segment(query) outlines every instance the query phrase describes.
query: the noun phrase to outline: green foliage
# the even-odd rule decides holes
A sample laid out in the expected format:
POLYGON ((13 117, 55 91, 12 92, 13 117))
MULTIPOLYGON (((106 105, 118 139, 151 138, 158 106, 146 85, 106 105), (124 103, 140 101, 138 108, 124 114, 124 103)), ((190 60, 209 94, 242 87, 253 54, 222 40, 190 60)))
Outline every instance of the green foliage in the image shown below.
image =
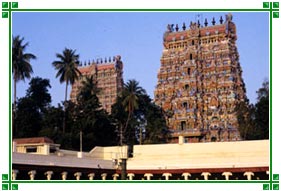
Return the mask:
POLYGON ((268 99, 269 97, 269 82, 268 80, 264 80, 263 84, 262 82, 262 87, 256 92, 257 94, 257 100, 259 101, 263 98, 268 99))
POLYGON ((130 145, 137 143, 141 144, 145 143, 149 144, 162 143, 166 142, 167 132, 168 132, 164 116, 162 111, 159 107, 155 105, 146 93, 143 88, 139 87, 138 83, 134 80, 129 80, 126 84, 122 93, 118 98, 116 103, 112 107, 112 118, 115 119, 115 124, 117 125, 119 134, 119 139, 121 139, 120 144, 124 143, 130 145))
POLYGON ((65 48, 62 54, 56 54, 56 57, 60 59, 59 60, 52 63, 55 68, 57 71, 56 77, 59 77, 61 83, 66 82, 66 84, 73 84, 78 78, 81 73, 80 72, 78 69, 79 59, 79 55, 75 53, 76 51, 71 49, 65 48))
POLYGON ((97 89, 97 85, 94 79, 94 76, 90 76, 90 77, 87 76, 83 82, 82 80, 82 86, 80 91, 78 97, 77 96, 78 101, 83 102, 84 100, 88 100, 94 97, 97 97, 97 95, 100 91, 98 87, 97 89))
POLYGON ((133 111, 139 107, 138 101, 139 97, 140 96, 146 93, 144 89, 138 85, 140 84, 135 80, 129 80, 125 85, 123 92, 122 93, 123 101, 122 103, 124 107, 125 105, 126 112, 127 110, 129 114, 133 113, 133 111))
POLYGON ((252 140, 256 139, 255 132, 255 126, 254 115, 255 109, 253 105, 250 105, 248 101, 244 102, 240 102, 236 107, 237 114, 239 127, 238 127, 240 134, 241 138, 245 140, 252 140))
POLYGON ((25 78, 29 79, 30 78, 33 71, 30 61, 32 59, 36 59, 36 56, 30 53, 25 53, 25 51, 28 45, 28 43, 23 44, 24 38, 19 37, 21 36, 15 36, 17 37, 13 37, 12 52, 12 66, 13 78, 15 82, 18 82, 20 80, 25 80, 25 78))
MULTIPOLYGON (((64 103, 65 102, 67 101, 67 97, 68 85, 70 84, 72 85, 78 79, 81 74, 78 68, 79 62, 79 55, 75 53, 76 51, 71 49, 65 48, 62 54, 58 54, 57 52, 56 56, 59 60, 53 62, 52 64, 55 68, 57 71, 56 77, 59 77, 60 79, 60 83, 66 82, 65 95, 64 103)), ((63 134, 65 133, 66 129, 66 117, 64 113, 63 124, 63 134)))
POLYGON ((35 102, 34 104, 39 108, 37 109, 43 110, 47 107, 50 106, 51 100, 51 96, 48 91, 48 88, 51 88, 50 81, 47 79, 43 79, 39 77, 35 77, 34 79, 33 77, 29 84, 30 86, 27 90, 26 96, 33 100, 35 102))
POLYGON ((118 132, 117 137, 118 137, 119 145, 121 145, 123 144, 125 140, 124 139, 124 129, 126 122, 128 118, 128 113, 126 110, 124 105, 122 104, 123 100, 123 96, 121 94, 119 97, 118 95, 116 102, 112 105, 111 114, 112 124, 114 124, 118 132))
POLYGON ((268 81, 264 81, 261 88, 257 91, 257 103, 254 105, 248 103, 248 101, 239 103, 236 107, 237 116, 238 116, 239 129, 241 137, 245 140, 252 140, 269 139, 269 83, 268 81))
MULTIPOLYGON (((136 111, 139 107, 139 97, 144 94, 146 93, 144 89, 138 85, 140 84, 135 80, 129 80, 125 85, 124 90, 123 88, 122 95, 123 99, 122 104, 125 108, 125 112, 126 110, 128 113, 126 122, 124 126, 125 142, 126 140, 127 144, 132 145, 135 143, 135 127, 138 119, 139 121, 140 119, 139 117, 137 120, 137 118, 133 116, 135 109, 136 111), (131 123, 130 125, 128 124, 131 123)), ((121 144, 122 146, 122 141, 121 144)))
POLYGON ((42 119, 44 115, 51 102, 51 96, 47 89, 51 87, 49 81, 49 80, 36 77, 37 78, 32 78, 29 84, 29 88, 27 89, 26 96, 18 100, 15 118, 15 125, 16 129, 14 136, 17 137, 25 137, 38 136, 39 133, 42 127, 42 119))
POLYGON ((116 145, 116 138, 115 127, 112 125, 108 115, 105 110, 101 108, 101 105, 98 98, 96 94, 99 92, 94 82, 92 77, 88 77, 82 82, 82 86, 78 98, 78 102, 74 109, 73 114, 74 123, 72 130, 73 138, 75 143, 74 149, 78 149, 80 138, 79 134, 81 129, 83 133, 83 149, 89 151, 95 146, 103 146, 116 145))
MULTIPOLYGON (((168 133, 168 129, 164 115, 164 113, 160 107, 154 104, 150 98, 147 94, 144 94, 140 96, 139 101, 139 106, 140 104, 139 110, 136 111, 135 114, 137 118, 140 123, 144 123, 143 127, 144 125, 145 132, 143 133, 142 140, 139 139, 138 133, 137 132, 138 141, 139 143, 152 144, 165 143, 167 140, 168 133)), ((140 127, 143 124, 139 124, 140 127)), ((139 129, 138 132, 140 132, 139 129)))
POLYGON ((24 97, 18 100, 16 113, 15 120, 15 125, 16 129, 15 130, 14 137, 36 137, 41 129, 41 124, 42 116, 37 107, 34 100, 29 97, 24 97))
POLYGON ((150 103, 146 112, 147 126, 146 124, 145 131, 146 129, 145 134, 144 143, 152 144, 165 143, 167 142, 167 139, 169 135, 168 133, 168 129, 163 113, 162 109, 154 104, 155 103, 150 103))
POLYGON ((269 139, 269 83, 266 79, 266 81, 264 81, 261 88, 257 91, 258 97, 258 101, 255 105, 255 119, 257 131, 258 136, 256 137, 259 139, 269 139))
POLYGON ((42 120, 42 128, 40 132, 39 131, 39 136, 45 136, 51 138, 56 143, 61 143, 62 139, 61 136, 62 132, 62 128, 63 114, 64 113, 63 109, 61 105, 59 105, 56 107, 52 106, 52 107, 47 108, 44 114, 44 116, 42 120))
POLYGON ((62 54, 58 54, 57 52, 56 56, 59 60, 53 62, 52 64, 55 68, 57 71, 56 77, 59 77, 60 83, 66 82, 65 97, 65 102, 67 99, 67 93, 68 85, 70 84, 72 85, 78 78, 81 74, 79 70, 78 71, 79 59, 79 55, 75 53, 76 51, 71 49, 65 48, 62 54))
POLYGON ((13 89, 14 93, 13 102, 13 135, 15 135, 18 128, 15 121, 16 115, 16 103, 17 99, 16 92, 17 88, 16 87, 17 82, 21 80, 25 81, 25 78, 30 79, 31 75, 33 72, 32 65, 31 67, 30 60, 32 59, 36 59, 36 56, 30 53, 25 53, 28 43, 23 44, 24 38, 19 37, 21 36, 15 36, 17 37, 13 37, 12 50, 12 63, 13 83, 13 89))
POLYGON ((54 140, 56 143, 61 144, 61 149, 70 149, 79 150, 80 142, 80 130, 83 134, 83 151, 89 151, 96 146, 104 146, 115 145, 117 144, 115 128, 112 124, 108 114, 103 110, 96 94, 98 92, 96 86, 91 80, 93 78, 88 78, 84 81, 79 94, 77 104, 70 101, 64 102, 65 110, 63 108, 61 104, 56 107, 50 105, 51 98, 48 92, 48 88, 50 88, 49 81, 39 78, 35 78, 30 81, 30 86, 27 91, 26 97, 22 98, 18 104, 17 119, 17 123, 22 124, 20 131, 21 133, 16 137, 46 136, 54 140), (69 128, 63 133, 63 123, 64 117, 66 124, 69 128))

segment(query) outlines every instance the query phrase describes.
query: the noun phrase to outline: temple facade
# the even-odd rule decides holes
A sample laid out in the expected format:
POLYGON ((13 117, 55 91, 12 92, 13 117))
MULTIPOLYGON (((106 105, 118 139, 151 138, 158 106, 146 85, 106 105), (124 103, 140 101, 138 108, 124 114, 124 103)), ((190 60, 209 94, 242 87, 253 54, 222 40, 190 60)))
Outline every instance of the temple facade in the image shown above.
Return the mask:
POLYGON ((116 101, 118 93, 122 91, 123 83, 123 63, 119 55, 112 58, 104 59, 105 60, 99 59, 96 62, 94 61, 82 64, 82 62, 79 67, 79 70, 82 74, 78 81, 73 84, 72 89, 70 96, 71 101, 76 102, 80 89, 82 85, 82 81, 87 77, 93 76, 93 79, 97 85, 99 91, 98 95, 97 95, 102 106, 108 113, 111 113, 111 107, 116 101))
POLYGON ((236 104, 245 100, 245 85, 242 78, 242 70, 239 61, 239 56, 236 43, 237 37, 235 24, 232 20, 232 14, 225 15, 225 21, 221 16, 218 25, 213 17, 210 26, 206 18, 204 23, 196 22, 191 22, 188 29, 184 22, 181 30, 178 25, 168 25, 167 30, 164 34, 163 41, 163 49, 160 68, 158 72, 158 82, 154 94, 155 103, 164 109, 167 123, 172 133, 172 142, 177 140, 179 136, 184 137, 184 141, 190 142, 231 141, 240 140, 237 117, 235 110, 236 104))

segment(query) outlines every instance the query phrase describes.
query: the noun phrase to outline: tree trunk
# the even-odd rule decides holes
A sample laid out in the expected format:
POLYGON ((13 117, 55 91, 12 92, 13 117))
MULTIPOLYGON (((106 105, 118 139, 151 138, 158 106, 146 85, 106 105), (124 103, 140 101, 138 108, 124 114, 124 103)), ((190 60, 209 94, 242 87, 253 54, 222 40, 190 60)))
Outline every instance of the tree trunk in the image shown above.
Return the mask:
POLYGON ((64 107, 63 122, 63 136, 65 134, 66 126, 66 107, 67 95, 68 85, 68 81, 66 81, 65 97, 64 103, 64 107))
POLYGON ((128 113, 128 118, 127 118, 124 130, 125 133, 126 131, 129 123, 130 117, 130 113, 128 113))
POLYGON ((14 87, 13 86, 14 90, 14 98, 12 112, 12 133, 13 137, 15 136, 16 132, 15 120, 16 110, 16 80, 17 79, 13 78, 14 84, 13 83, 14 87))
POLYGON ((133 110, 131 106, 131 104, 129 101, 128 105, 129 103, 128 108, 128 117, 125 125, 124 134, 126 132, 129 122, 129 121, 131 117, 132 112, 133 114, 133 110))
POLYGON ((66 81, 66 85, 65 94, 65 101, 64 99, 65 103, 63 104, 65 104, 67 100, 68 86, 68 81, 66 81))

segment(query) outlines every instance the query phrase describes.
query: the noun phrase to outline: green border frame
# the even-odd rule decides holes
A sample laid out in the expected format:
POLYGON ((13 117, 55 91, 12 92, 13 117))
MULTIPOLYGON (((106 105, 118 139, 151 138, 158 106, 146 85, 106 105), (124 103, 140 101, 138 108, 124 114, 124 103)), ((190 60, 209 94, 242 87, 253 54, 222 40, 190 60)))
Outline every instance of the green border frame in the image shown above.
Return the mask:
POLYGON ((80 184, 87 183, 193 183, 191 184, 198 183, 258 183, 263 184, 263 190, 279 190, 279 174, 273 174, 272 161, 272 93, 272 25, 272 20, 275 18, 279 18, 279 2, 263 2, 262 8, 258 9, 80 9, 34 9, 19 9, 19 2, 2 2, 2 19, 8 19, 9 35, 9 72, 9 115, 9 137, 8 141, 9 149, 9 170, 8 174, 2 174, 2 190, 18 190, 18 184, 25 183, 82 183, 80 184), (184 181, 182 180, 176 181, 172 180, 168 181, 126 181, 114 181, 110 180, 104 181, 96 180, 90 181, 92 180, 69 181, 53 180, 48 181, 40 180, 32 181, 12 180, 12 133, 11 124, 12 114, 11 89, 12 69, 11 65, 12 59, 12 46, 12 33, 11 29, 12 21, 12 13, 15 12, 129 12, 127 11, 150 12, 176 12, 180 11, 193 12, 225 12, 229 11, 236 12, 269 12, 269 21, 270 19, 269 28, 269 50, 270 80, 270 139, 270 155, 269 180, 253 180, 249 181, 245 180, 227 180, 223 181, 207 180, 209 181, 201 180, 188 180, 184 181))

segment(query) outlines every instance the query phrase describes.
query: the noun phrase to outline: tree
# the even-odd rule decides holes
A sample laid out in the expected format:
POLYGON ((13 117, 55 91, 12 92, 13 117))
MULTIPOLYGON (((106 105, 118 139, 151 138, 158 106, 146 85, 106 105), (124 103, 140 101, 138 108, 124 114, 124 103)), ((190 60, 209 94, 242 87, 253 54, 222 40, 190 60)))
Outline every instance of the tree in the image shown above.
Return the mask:
POLYGON ((42 122, 45 112, 50 105, 51 101, 51 96, 48 91, 48 88, 51 88, 50 84, 48 79, 44 79, 37 77, 32 78, 29 84, 29 87, 26 92, 26 96, 20 99, 17 104, 17 108, 16 112, 17 114, 15 118, 15 122, 17 129, 15 136, 18 137, 24 137, 37 136, 42 127, 42 122))
POLYGON ((257 92, 258 96, 257 97, 258 100, 256 104, 255 105, 255 120, 257 132, 257 138, 260 139, 269 139, 269 84, 268 80, 265 80, 262 85, 262 86, 257 92))
POLYGON ((259 101, 263 98, 269 98, 269 82, 266 78, 262 84, 262 87, 256 92, 257 94, 257 100, 259 101))
POLYGON ((34 137, 38 136, 38 133, 41 129, 42 116, 40 112, 38 110, 34 102, 34 100, 29 97, 23 97, 18 100, 17 104, 17 108, 16 112, 17 114, 15 117, 15 130, 14 137, 17 138, 30 137, 34 137))
POLYGON ((100 112, 104 112, 101 110, 103 110, 96 94, 98 91, 98 89, 96 85, 93 80, 93 76, 89 77, 86 77, 84 81, 82 81, 82 87, 80 88, 80 92, 79 92, 77 101, 78 101, 75 113, 79 115, 83 112, 83 116, 79 116, 84 119, 83 125, 87 126, 92 126, 92 127, 96 125, 97 117, 97 113, 100 112))
POLYGON ((94 76, 90 76, 90 77, 87 76, 82 82, 82 86, 80 91, 78 95, 78 101, 82 102, 94 97, 96 97, 97 100, 97 95, 100 91, 98 87, 97 86, 96 82, 94 80, 94 76))
MULTIPOLYGON (((21 80, 25 81, 25 78, 30 79, 31 75, 33 72, 32 65, 31 67, 30 60, 32 59, 36 59, 36 56, 30 53, 25 53, 28 43, 23 44, 24 38, 22 38, 18 35, 19 36, 13 37, 12 52, 12 67, 14 91, 13 116, 13 123, 14 121, 14 117, 16 109, 16 98, 17 100, 16 93, 16 83, 21 80)), ((13 129, 15 132, 15 128, 13 124, 13 129)))
POLYGON ((27 90, 26 96, 30 98, 34 101, 34 103, 39 110, 43 111, 47 108, 46 107, 50 106, 51 100, 51 96, 49 92, 48 93, 48 88, 52 88, 51 87, 49 79, 43 79, 39 77, 35 77, 34 79, 33 77, 29 84, 30 86, 27 90))
POLYGON ((111 117, 115 120, 115 124, 119 127, 119 135, 121 140, 120 144, 126 143, 130 145, 129 146, 137 142, 140 144, 144 143, 149 144, 162 143, 166 142, 166 139, 168 135, 168 130, 163 112, 160 107, 156 106, 145 92, 143 88, 138 86, 138 84, 135 80, 131 80, 127 82, 123 91, 118 97, 116 103, 112 106, 112 110, 111 117), (135 92, 133 97, 127 92, 135 92), (128 100, 132 100, 130 104, 128 100))
POLYGON ((75 144, 77 144, 77 143, 73 141, 73 132, 75 129, 76 128, 74 118, 75 120, 76 115, 75 114, 77 106, 78 105, 70 100, 63 102, 64 107, 63 110, 62 125, 60 129, 60 143, 62 148, 67 149, 74 149, 75 144), (63 128, 65 127, 69 127, 67 129, 63 128), (62 131, 65 129, 65 132, 62 131))
POLYGON ((250 105, 248 100, 244 101, 246 102, 241 102, 236 106, 236 110, 238 119, 239 129, 241 137, 246 140, 253 140, 268 139, 269 137, 269 83, 266 79, 262 85, 262 86, 257 92, 257 102, 255 105, 251 104, 250 105))
POLYGON ((129 123, 129 122, 135 109, 138 109, 139 105, 138 102, 139 98, 141 95, 146 93, 144 89, 138 85, 140 84, 135 80, 129 80, 125 85, 124 89, 122 93, 123 98, 123 102, 122 103, 128 113, 127 120, 124 129, 125 133, 128 127, 129 123))
MULTIPOLYGON (((79 55, 75 53, 76 51, 71 49, 65 48, 62 54, 56 54, 56 57, 60 59, 58 61, 54 61, 52 64, 55 68, 57 71, 56 77, 59 77, 60 81, 60 83, 66 83, 65 94, 65 101, 64 99, 65 103, 67 99, 67 94, 68 86, 69 84, 73 85, 74 83, 78 78, 81 74, 78 68, 79 62, 79 55)), ((65 132, 65 123, 64 121, 63 132, 64 134, 65 132)))
MULTIPOLYGON (((63 108, 59 103, 57 107, 52 106, 47 108, 44 113, 44 115, 42 121, 42 128, 39 133, 38 136, 45 136, 50 138, 56 143, 62 143, 63 136, 62 135, 62 129, 63 123, 62 125, 63 117, 63 112, 64 114, 63 108)), ((64 147, 64 145, 61 146, 64 147)))
POLYGON ((122 94, 118 96, 116 101, 112 106, 111 112, 111 116, 112 120, 115 125, 118 132, 119 142, 120 145, 123 145, 124 140, 124 129, 128 116, 128 111, 127 113, 124 106, 122 103, 124 98, 122 96, 122 94))
POLYGON ((142 138, 143 139, 139 141, 141 145, 141 141, 146 144, 156 144, 163 143, 167 142, 168 136, 169 136, 168 129, 164 115, 164 111, 159 106, 155 105, 149 97, 148 95, 144 95, 139 99, 141 100, 140 105, 143 111, 143 114, 145 118, 145 127, 144 134, 142 138))
POLYGON ((244 101, 246 102, 240 102, 240 103, 236 105, 236 112, 238 120, 238 125, 239 125, 238 129, 243 140, 252 140, 256 139, 255 130, 255 109, 254 105, 251 104, 250 105, 248 100, 244 101))
POLYGON ((87 150, 87 151, 91 150, 95 146, 111 146, 116 144, 116 136, 115 127, 111 123, 109 117, 104 109, 102 109, 101 105, 97 96, 97 94, 99 91, 94 81, 92 76, 90 77, 86 77, 84 81, 82 82, 82 86, 78 95, 77 104, 74 111, 74 125, 72 129, 72 135, 73 141, 77 144, 73 144, 75 149, 78 149, 78 143, 80 138, 79 134, 83 132, 83 150, 87 150))

